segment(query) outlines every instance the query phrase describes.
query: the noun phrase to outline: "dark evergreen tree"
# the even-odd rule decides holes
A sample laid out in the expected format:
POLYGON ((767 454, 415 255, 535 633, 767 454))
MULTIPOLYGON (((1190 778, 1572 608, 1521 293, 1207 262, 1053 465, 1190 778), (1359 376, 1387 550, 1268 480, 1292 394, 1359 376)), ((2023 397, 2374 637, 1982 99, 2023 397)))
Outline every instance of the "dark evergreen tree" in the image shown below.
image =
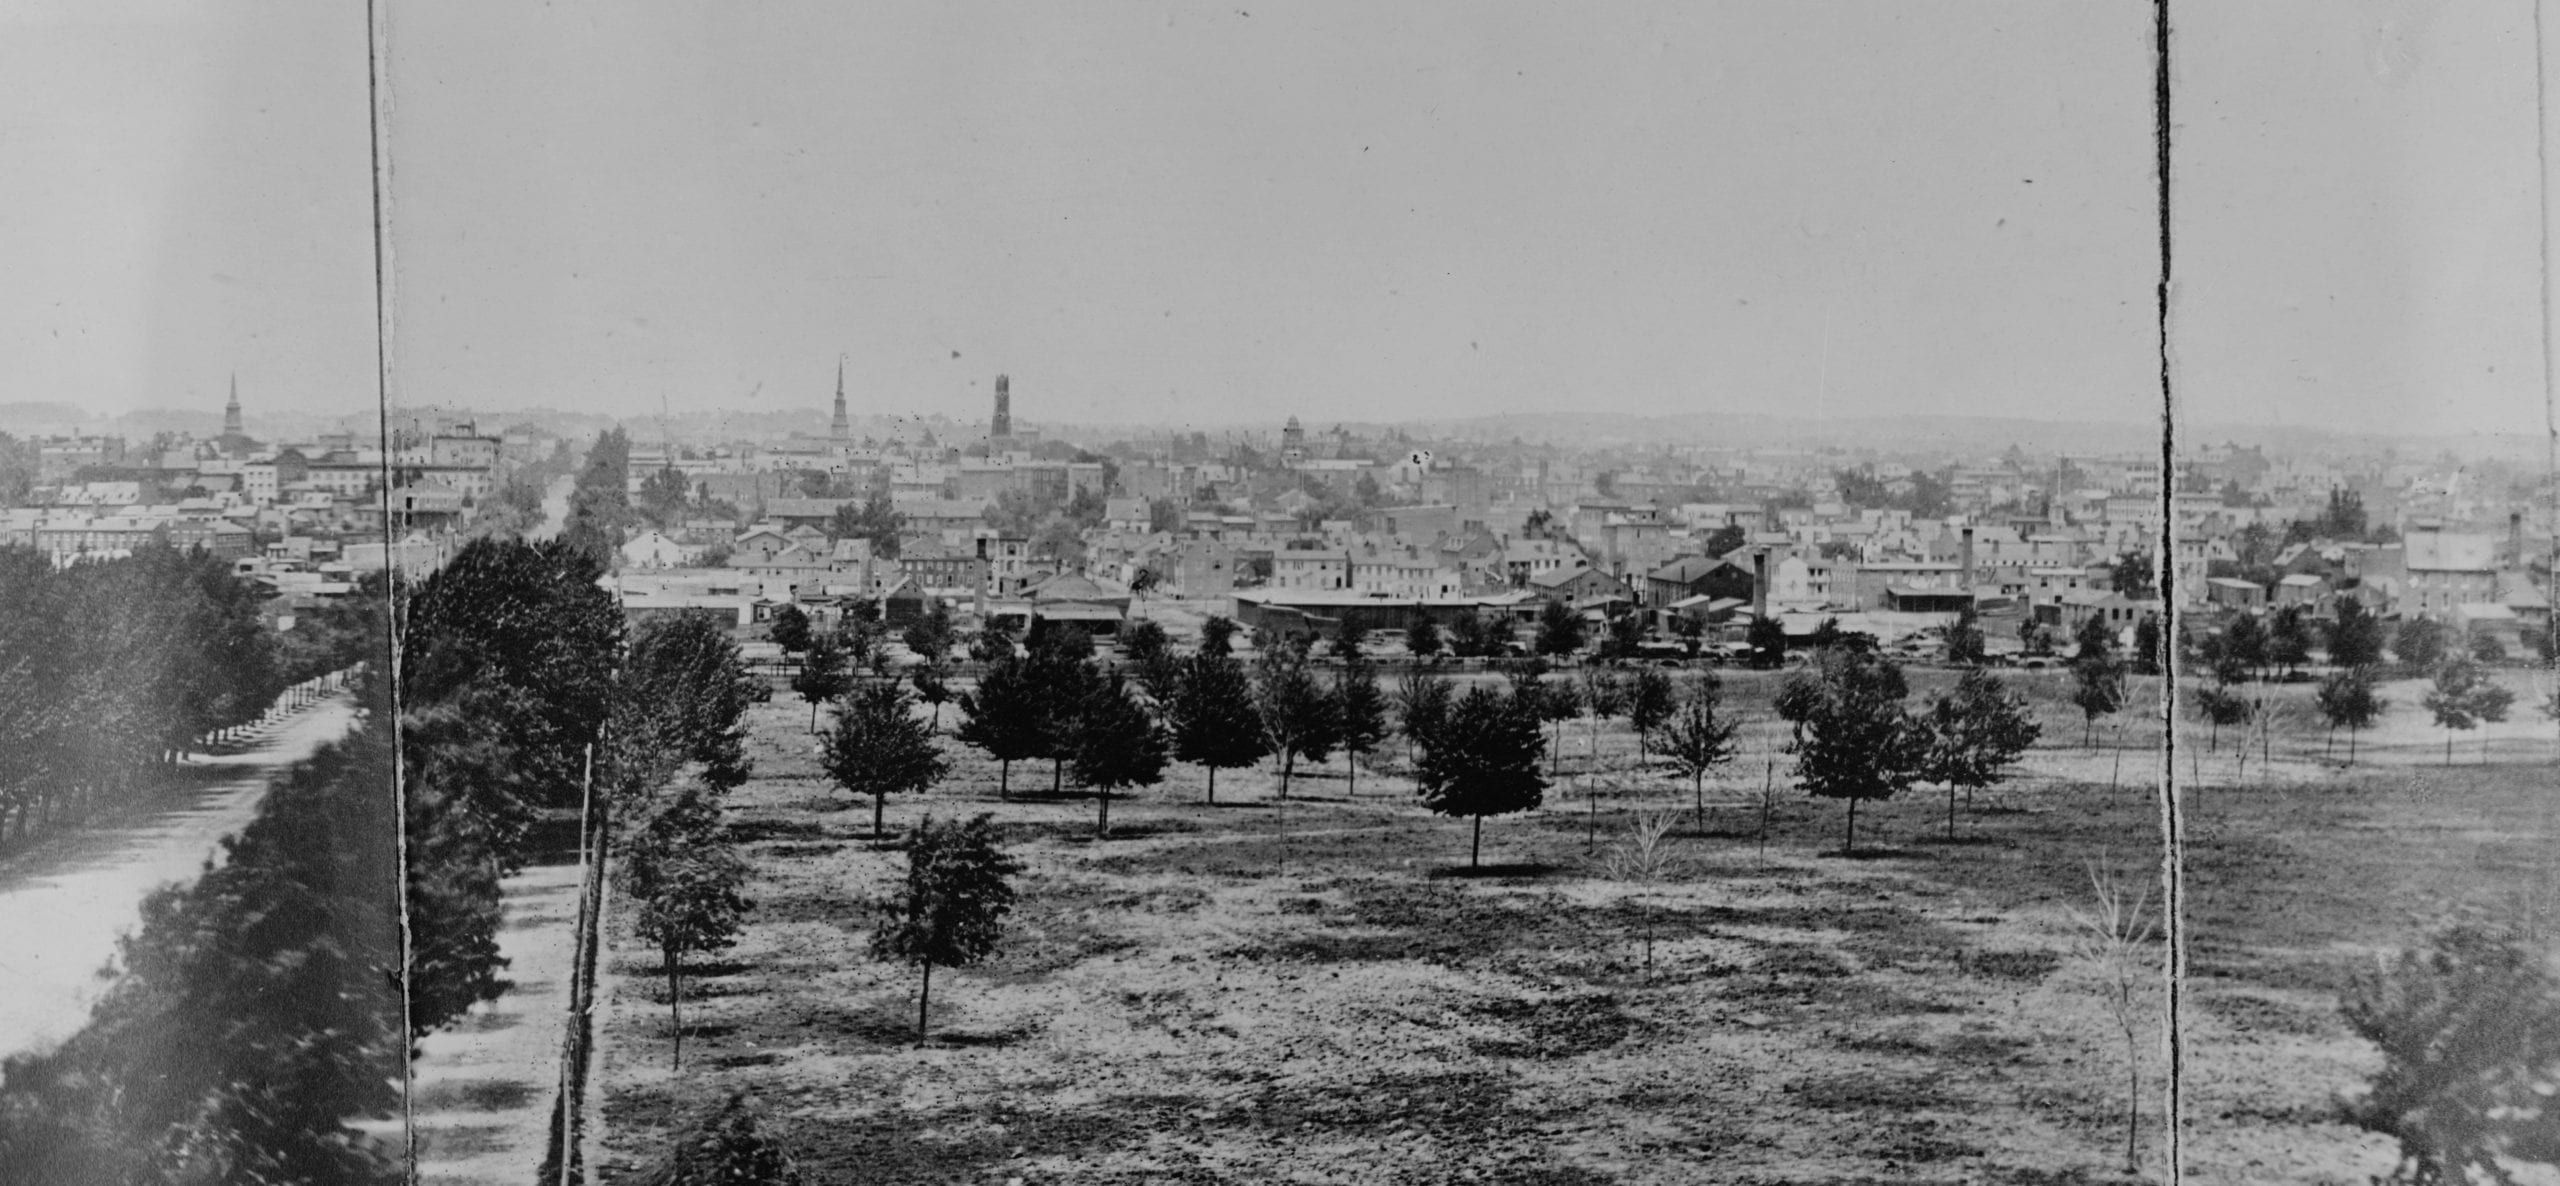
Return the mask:
POLYGON ((1282 760, 1279 795, 1286 799, 1298 760, 1321 762, 1333 751, 1340 739, 1339 707, 1308 669, 1303 658, 1290 648, 1276 647, 1262 652, 1255 671, 1255 698, 1265 740, 1271 752, 1282 760))
POLYGON ((1153 719, 1116 674, 1089 692, 1081 708, 1072 761, 1077 782, 1094 790, 1097 802, 1097 836, 1108 836, 1108 807, 1113 791, 1160 783, 1167 756, 1167 741, 1153 719))
POLYGON ((824 738, 822 765, 837 785, 853 796, 870 795, 874 800, 874 840, 884 839, 885 798, 888 794, 926 792, 949 771, 933 739, 931 727, 914 719, 911 705, 901 685, 889 680, 861 684, 839 705, 834 726, 824 738))
POLYGON ((1374 668, 1364 661, 1355 660, 1346 664, 1336 678, 1333 696, 1339 721, 1339 741, 1346 760, 1348 793, 1357 794, 1357 771, 1359 760, 1373 751, 1388 734, 1386 701, 1377 680, 1374 668))
POLYGON ((1186 662, 1167 713, 1176 759, 1206 768, 1208 802, 1215 803, 1215 780, 1218 770, 1250 767, 1269 752, 1252 684, 1242 664, 1233 657, 1200 653, 1186 662))
POLYGON ((1948 791, 1947 835, 1954 838, 1957 793, 1961 788, 1968 804, 1975 790, 1994 786, 2008 777, 2009 770, 2039 738, 2042 730, 2025 695, 2008 691, 1997 677, 1982 669, 1965 672, 1952 691, 1936 700, 1927 719, 1928 749, 1920 781, 1941 783, 1948 791))
POLYGON ((959 700, 963 718, 953 737, 980 750, 1000 763, 999 798, 1009 798, 1009 769, 1012 762, 1046 756, 1048 739, 1043 727, 1046 713, 1042 700, 1044 694, 1027 660, 1007 657, 991 664, 980 678, 974 691, 961 693, 959 700))
POLYGON ((1470 868, 1480 867, 1481 827, 1484 817, 1533 810, 1542 803, 1547 780, 1537 763, 1544 745, 1535 706, 1479 685, 1455 701, 1417 765, 1416 782, 1423 805, 1437 814, 1471 819, 1470 868))
POLYGON ((1928 732, 1908 717, 1901 704, 1908 689, 1897 666, 1878 657, 1850 651, 1829 651, 1820 656, 1815 674, 1801 681, 1790 681, 1793 703, 1781 706, 1795 733, 1788 749, 1797 756, 1796 778, 1812 796, 1847 800, 1849 811, 1844 853, 1854 853, 1856 806, 1863 801, 1891 799, 1923 773, 1928 751, 1928 732))

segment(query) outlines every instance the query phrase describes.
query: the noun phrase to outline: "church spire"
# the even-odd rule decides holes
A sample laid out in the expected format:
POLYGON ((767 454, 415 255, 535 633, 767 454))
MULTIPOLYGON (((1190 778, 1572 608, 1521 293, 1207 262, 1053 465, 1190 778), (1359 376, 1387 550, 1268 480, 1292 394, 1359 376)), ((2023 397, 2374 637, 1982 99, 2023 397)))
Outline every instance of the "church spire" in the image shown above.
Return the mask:
POLYGON ((849 423, 845 399, 844 380, 844 357, 840 355, 834 398, 831 434, 834 439, 841 442, 849 438, 849 423))
POLYGON ((238 396, 236 370, 230 375, 229 398, 225 409, 224 432, 225 437, 236 438, 244 436, 241 407, 238 396))

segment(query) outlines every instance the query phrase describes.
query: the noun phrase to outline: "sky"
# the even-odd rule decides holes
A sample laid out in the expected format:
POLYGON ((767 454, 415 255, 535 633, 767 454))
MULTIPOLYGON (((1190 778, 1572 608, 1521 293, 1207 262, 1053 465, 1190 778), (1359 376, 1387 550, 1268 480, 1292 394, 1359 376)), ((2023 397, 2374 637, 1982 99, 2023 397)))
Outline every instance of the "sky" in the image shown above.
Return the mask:
MULTIPOLYGON (((1761 412, 1817 417, 1927 413, 2142 422, 2159 413, 2151 5, 2143 0, 1525 4, 1045 5, 396 1, 388 5, 394 390, 398 403, 622 412, 823 409, 841 358, 855 411, 981 417, 1003 371, 1020 420, 1238 425, 1554 410, 1761 412)), ((2441 431, 2541 430, 2530 6, 2519 1, 2177 4, 2175 378, 2186 419, 2441 431)), ((361 410, 374 386, 372 221, 361 8, 313 1, 242 6, 170 0, 18 0, 0 10, 0 156, 0 298, 0 400, 64 400, 100 410, 216 406, 236 370, 248 409, 361 410)))

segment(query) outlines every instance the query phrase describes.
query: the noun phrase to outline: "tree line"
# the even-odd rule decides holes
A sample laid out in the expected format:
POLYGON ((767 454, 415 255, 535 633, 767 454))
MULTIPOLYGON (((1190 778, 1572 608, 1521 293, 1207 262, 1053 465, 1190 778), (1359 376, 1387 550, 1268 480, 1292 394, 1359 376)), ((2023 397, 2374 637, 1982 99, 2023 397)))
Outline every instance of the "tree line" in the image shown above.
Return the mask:
POLYGON ((10 739, 0 750, 0 844, 19 843, 41 832, 148 800, 163 786, 157 770, 186 756, 216 732, 253 722, 292 684, 380 655, 378 645, 368 646, 367 602, 321 613, 283 636, 264 625, 261 592, 231 575, 229 562, 201 551, 151 545, 124 557, 56 566, 45 554, 23 547, 0 548, 0 735, 10 739))

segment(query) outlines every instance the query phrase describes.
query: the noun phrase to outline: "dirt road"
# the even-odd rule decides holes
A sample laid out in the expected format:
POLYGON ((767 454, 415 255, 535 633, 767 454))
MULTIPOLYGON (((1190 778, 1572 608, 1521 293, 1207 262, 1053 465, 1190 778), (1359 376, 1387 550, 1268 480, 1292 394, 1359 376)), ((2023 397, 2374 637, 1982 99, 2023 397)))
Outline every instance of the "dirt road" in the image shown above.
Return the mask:
POLYGON ((253 819, 272 777, 345 733, 353 720, 352 698, 341 693, 246 733, 238 752, 192 757, 180 773, 185 782, 160 810, 65 836, 0 863, 0 1052, 17 1053, 51 1046, 77 1030, 108 981, 98 974, 116 952, 117 939, 136 924, 142 899, 164 883, 192 879, 218 851, 221 837, 238 832, 253 819))

